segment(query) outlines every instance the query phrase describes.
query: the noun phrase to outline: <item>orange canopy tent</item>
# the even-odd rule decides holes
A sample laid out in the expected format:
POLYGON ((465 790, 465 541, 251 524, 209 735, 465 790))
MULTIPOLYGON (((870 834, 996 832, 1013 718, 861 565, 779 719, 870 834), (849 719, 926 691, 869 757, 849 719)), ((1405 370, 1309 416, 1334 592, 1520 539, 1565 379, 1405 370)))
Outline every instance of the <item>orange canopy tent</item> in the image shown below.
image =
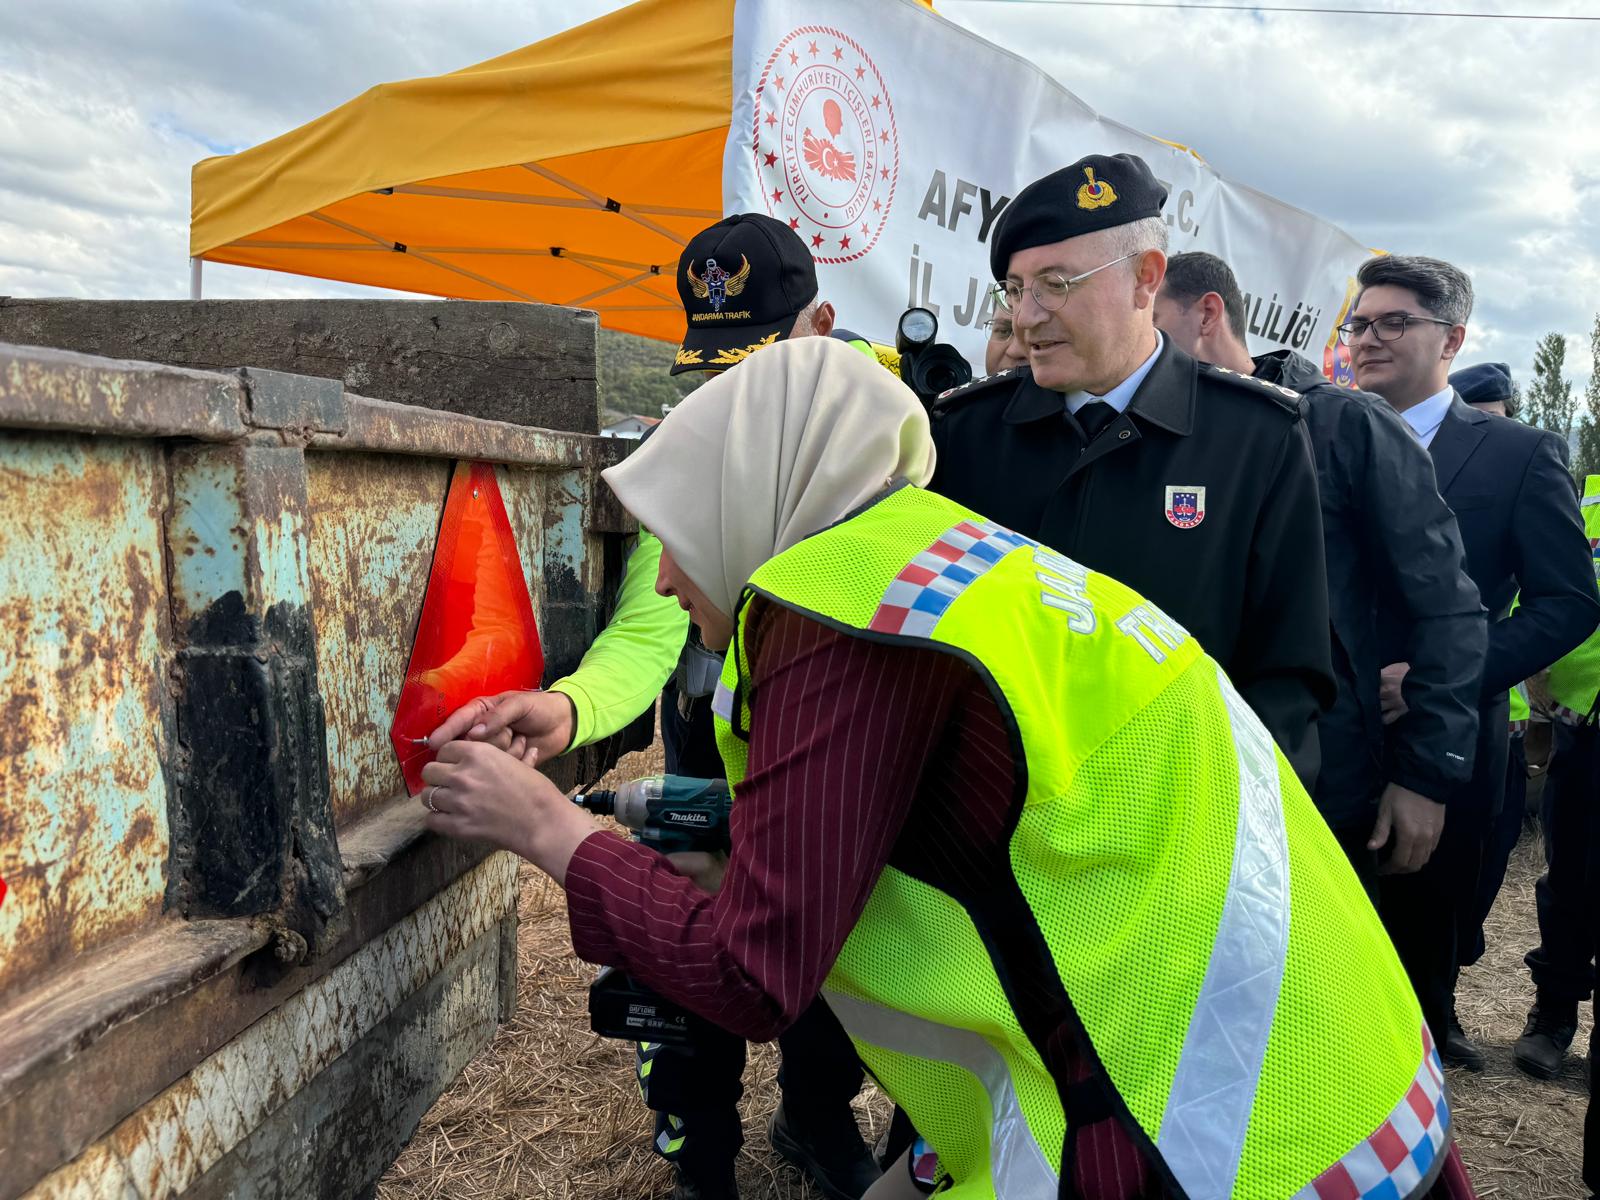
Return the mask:
POLYGON ((673 341, 683 332, 673 273, 682 248, 694 233, 723 215, 721 173, 731 109, 734 0, 644 0, 528 47, 449 74, 380 85, 298 129, 238 154, 204 160, 192 169, 191 258, 449 297, 546 302, 593 309, 606 327, 673 341))

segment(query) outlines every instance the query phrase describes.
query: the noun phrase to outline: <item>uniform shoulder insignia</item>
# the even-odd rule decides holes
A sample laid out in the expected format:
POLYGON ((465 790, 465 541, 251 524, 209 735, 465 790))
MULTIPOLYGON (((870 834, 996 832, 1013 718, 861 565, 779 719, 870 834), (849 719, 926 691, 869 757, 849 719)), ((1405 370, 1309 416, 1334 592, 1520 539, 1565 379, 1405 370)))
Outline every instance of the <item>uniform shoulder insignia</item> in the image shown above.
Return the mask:
POLYGON ((1199 362, 1198 367, 1202 375, 1224 383, 1231 384, 1260 397, 1270 400, 1284 410, 1298 417, 1304 414, 1305 402, 1301 394, 1291 389, 1211 363, 1199 362))
POLYGON ((936 397, 933 407, 935 411, 947 409, 987 395, 994 394, 1006 384, 1015 382, 1020 374, 1020 369, 1013 367, 993 374, 973 379, 966 384, 944 391, 936 397))

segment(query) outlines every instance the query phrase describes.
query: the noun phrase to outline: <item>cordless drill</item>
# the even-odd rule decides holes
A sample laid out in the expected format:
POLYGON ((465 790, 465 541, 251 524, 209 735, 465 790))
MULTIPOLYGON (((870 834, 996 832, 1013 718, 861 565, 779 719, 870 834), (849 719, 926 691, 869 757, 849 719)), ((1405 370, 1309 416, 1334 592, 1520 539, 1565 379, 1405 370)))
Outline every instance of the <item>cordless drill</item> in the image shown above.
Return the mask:
MULTIPOLYGON (((589 812, 612 817, 633 832, 635 841, 665 854, 683 851, 725 852, 730 848, 729 823, 733 795, 725 780, 712 780, 671 775, 656 775, 626 782, 614 791, 589 791, 575 795, 572 802, 589 812)), ((607 966, 598 973, 589 990, 591 1029, 600 1036, 624 1040, 683 1044, 693 1040, 692 1028, 700 1019, 661 997, 623 972, 607 966)))
POLYGON ((597 815, 611 816, 634 833, 635 841, 663 853, 697 850, 709 852, 726 851, 730 848, 729 827, 732 793, 724 779, 712 780, 673 775, 656 775, 626 782, 614 791, 591 791, 573 796, 573 803, 597 815))

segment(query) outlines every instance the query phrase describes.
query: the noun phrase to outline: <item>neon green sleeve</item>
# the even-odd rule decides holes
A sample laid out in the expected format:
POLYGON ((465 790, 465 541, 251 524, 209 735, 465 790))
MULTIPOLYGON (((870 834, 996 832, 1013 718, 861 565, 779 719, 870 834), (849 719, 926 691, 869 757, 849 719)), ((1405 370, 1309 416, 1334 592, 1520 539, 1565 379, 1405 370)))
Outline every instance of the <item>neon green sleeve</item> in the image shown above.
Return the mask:
POLYGON ((569 751, 613 735, 648 709, 675 668, 688 634, 689 616, 674 599, 659 596, 654 589, 662 546, 658 540, 641 529, 638 543, 628 559, 616 609, 609 623, 592 644, 573 673, 554 683, 549 690, 566 694, 575 710, 574 736, 569 751))

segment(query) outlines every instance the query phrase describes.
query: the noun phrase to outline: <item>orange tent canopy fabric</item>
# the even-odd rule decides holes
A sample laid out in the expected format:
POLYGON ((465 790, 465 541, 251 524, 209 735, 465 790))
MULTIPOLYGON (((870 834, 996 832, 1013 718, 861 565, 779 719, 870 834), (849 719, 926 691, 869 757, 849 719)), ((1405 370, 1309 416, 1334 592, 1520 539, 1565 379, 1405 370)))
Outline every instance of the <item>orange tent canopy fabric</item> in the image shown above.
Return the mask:
POLYGON ((611 328, 672 341, 681 336, 683 320, 673 281, 676 263, 687 238, 722 215, 722 159, 730 120, 734 0, 644 0, 559 35, 451 74, 379 85, 322 117, 250 150, 198 162, 192 173, 191 255, 195 258, 441 296, 491 300, 519 299, 591 308, 611 328))

